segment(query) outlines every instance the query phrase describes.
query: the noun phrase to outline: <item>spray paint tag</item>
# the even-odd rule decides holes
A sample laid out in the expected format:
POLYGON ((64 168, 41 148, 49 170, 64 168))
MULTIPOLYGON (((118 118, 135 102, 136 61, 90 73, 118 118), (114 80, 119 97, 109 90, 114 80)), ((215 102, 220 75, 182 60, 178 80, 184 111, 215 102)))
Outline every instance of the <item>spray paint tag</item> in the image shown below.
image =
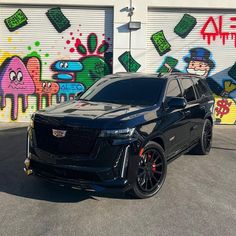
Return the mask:
POLYGON ((63 13, 59 7, 55 8, 53 8, 48 10, 46 14, 52 24, 56 30, 60 33, 62 32, 71 26, 70 22, 63 13))
POLYGON ((28 23, 27 20, 28 20, 26 16, 22 10, 20 9, 18 9, 13 15, 8 18, 4 20, 6 26, 10 32, 12 32, 22 27, 28 23))

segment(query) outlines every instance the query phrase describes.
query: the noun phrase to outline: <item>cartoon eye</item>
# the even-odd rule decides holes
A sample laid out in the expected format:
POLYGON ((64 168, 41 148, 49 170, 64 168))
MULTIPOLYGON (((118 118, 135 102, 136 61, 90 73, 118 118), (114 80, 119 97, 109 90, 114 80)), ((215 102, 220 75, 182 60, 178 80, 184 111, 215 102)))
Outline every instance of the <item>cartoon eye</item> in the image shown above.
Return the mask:
POLYGON ((15 72, 13 71, 11 71, 9 75, 11 81, 17 80, 16 79, 17 77, 15 72))
POLYGON ((64 68, 64 63, 62 61, 59 66, 60 68, 64 68))
POLYGON ((64 64, 64 68, 68 68, 68 63, 66 61, 64 64))
POLYGON ((46 83, 44 81, 42 85, 45 90, 46 87, 46 83))
POLYGON ((23 75, 21 71, 20 70, 17 74, 17 79, 18 81, 22 81, 23 79, 23 75))
POLYGON ((51 88, 51 83, 49 81, 48 86, 48 88, 51 88))

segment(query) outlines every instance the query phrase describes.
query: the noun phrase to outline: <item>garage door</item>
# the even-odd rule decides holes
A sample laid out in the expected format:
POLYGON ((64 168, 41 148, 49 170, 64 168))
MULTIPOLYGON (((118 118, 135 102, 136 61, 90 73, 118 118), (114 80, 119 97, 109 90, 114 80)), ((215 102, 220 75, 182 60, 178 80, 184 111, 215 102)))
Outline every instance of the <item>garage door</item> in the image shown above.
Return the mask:
POLYGON ((0 121, 28 121, 31 114, 35 111, 55 103, 71 99, 75 93, 82 91, 90 86, 104 75, 112 73, 113 12, 113 8, 88 8, 72 7, 18 6, 0 6, 0 109, 0 121))
POLYGON ((223 11, 197 11, 189 10, 183 11, 175 9, 169 10, 149 9, 148 13, 147 36, 147 72, 162 72, 179 71, 187 73, 193 73, 201 75, 206 78, 213 92, 216 99, 215 110, 215 116, 217 124, 236 124, 236 63, 236 14, 231 12, 223 11))

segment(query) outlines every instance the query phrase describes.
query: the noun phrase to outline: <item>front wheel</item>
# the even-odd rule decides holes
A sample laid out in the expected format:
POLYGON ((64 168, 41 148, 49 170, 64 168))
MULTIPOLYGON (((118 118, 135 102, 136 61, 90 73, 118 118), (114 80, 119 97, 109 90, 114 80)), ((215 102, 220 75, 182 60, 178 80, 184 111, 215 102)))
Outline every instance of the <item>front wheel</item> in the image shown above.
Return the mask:
POLYGON ((138 198, 147 198, 151 197, 157 193, 161 188, 165 180, 166 175, 167 171, 167 164, 163 149, 160 145, 154 142, 148 142, 148 143, 144 148, 144 150, 142 156, 140 157, 138 170, 137 173, 136 182, 132 190, 131 191, 132 195, 133 195, 138 198))

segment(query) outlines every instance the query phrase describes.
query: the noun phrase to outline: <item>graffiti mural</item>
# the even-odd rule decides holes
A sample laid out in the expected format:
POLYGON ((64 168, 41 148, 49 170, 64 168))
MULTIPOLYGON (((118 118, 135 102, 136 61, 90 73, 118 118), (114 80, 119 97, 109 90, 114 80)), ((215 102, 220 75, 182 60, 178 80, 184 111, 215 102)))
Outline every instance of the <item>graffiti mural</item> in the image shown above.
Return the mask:
POLYGON ((148 50, 150 52, 148 58, 154 59, 154 52, 156 55, 156 60, 152 62, 148 62, 153 69, 149 72, 167 73, 172 72, 181 72, 199 75, 206 80, 214 95, 215 99, 215 115, 216 123, 221 124, 236 124, 236 57, 234 52, 236 45, 236 16, 231 14, 217 15, 219 14, 209 15, 206 13, 178 13, 174 14, 154 11, 150 16, 149 22, 163 22, 164 18, 168 24, 150 25, 148 29, 150 42, 148 50), (230 39, 235 42, 230 44, 230 39))
POLYGON ((0 121, 29 121, 31 114, 36 111, 55 104, 73 99, 76 93, 82 92, 93 84, 105 75, 112 73, 112 38, 113 32, 106 29, 112 29, 112 9, 73 9, 56 7, 49 9, 45 7, 36 8, 32 7, 24 7, 20 9, 16 9, 8 6, 0 17, 0 22, 3 26, 0 30, 1 39, 0 44, 0 121), (91 26, 90 21, 97 22, 97 16, 104 20, 91 26), (90 14, 90 18, 84 17, 79 17, 85 13, 90 14), (91 30, 89 33, 86 26, 89 26, 91 30), (111 18, 106 19, 107 15, 111 18), (20 106, 22 100, 22 108, 20 106))
POLYGON ((174 32, 182 38, 186 38, 188 35, 193 29, 197 23, 197 22, 196 18, 188 14, 184 14, 182 18, 179 22, 175 27, 174 30, 174 32))
POLYGON ((34 82, 35 86, 35 94, 37 98, 37 110, 42 109, 42 100, 43 96, 46 97, 47 105, 48 106, 50 106, 52 103, 52 95, 54 95, 58 93, 59 89, 59 87, 57 83, 50 81, 42 80, 41 77, 41 62, 39 58, 35 57, 31 57, 27 58, 27 56, 25 59, 25 63, 31 77, 34 82))
POLYGON ((163 30, 162 30, 160 31, 159 31, 155 33, 151 36, 151 41, 152 39, 153 44, 161 57, 163 55, 165 54, 171 50, 171 46, 169 42, 167 40, 164 34, 163 30))
POLYGON ((137 72, 141 66, 138 62, 134 59, 129 51, 124 52, 122 55, 120 55, 118 59, 119 61, 123 66, 127 72, 137 72))
POLYGON ((57 7, 58 8, 53 8, 48 10, 46 14, 48 18, 54 27, 57 31, 59 33, 63 32, 64 31, 71 26, 70 22, 66 17, 61 10, 61 8, 57 7))
POLYGON ((28 23, 27 20, 28 20, 26 16, 22 10, 20 9, 18 9, 13 15, 4 20, 5 24, 9 31, 13 32, 14 31, 24 26, 28 23))
POLYGON ((12 120, 16 120, 18 115, 18 97, 21 96, 23 97, 23 101, 22 108, 24 112, 27 109, 28 105, 28 95, 34 94, 35 90, 35 86, 31 76, 28 71, 22 60, 18 57, 14 56, 15 57, 7 58, 1 66, 0 71, 0 83, 1 109, 5 107, 6 105, 6 96, 10 96, 12 100, 12 109, 11 114, 12 120))
POLYGON ((212 43, 212 39, 214 42, 218 37, 222 40, 222 44, 225 45, 226 41, 227 40, 232 39, 230 40, 234 40, 234 47, 236 47, 236 17, 228 17, 230 18, 226 20, 230 21, 228 23, 229 30, 223 30, 225 22, 224 23, 224 19, 222 15, 221 15, 217 17, 219 18, 217 19, 216 19, 212 16, 209 17, 203 26, 201 30, 201 34, 204 40, 207 40, 208 45, 210 45, 212 43))

